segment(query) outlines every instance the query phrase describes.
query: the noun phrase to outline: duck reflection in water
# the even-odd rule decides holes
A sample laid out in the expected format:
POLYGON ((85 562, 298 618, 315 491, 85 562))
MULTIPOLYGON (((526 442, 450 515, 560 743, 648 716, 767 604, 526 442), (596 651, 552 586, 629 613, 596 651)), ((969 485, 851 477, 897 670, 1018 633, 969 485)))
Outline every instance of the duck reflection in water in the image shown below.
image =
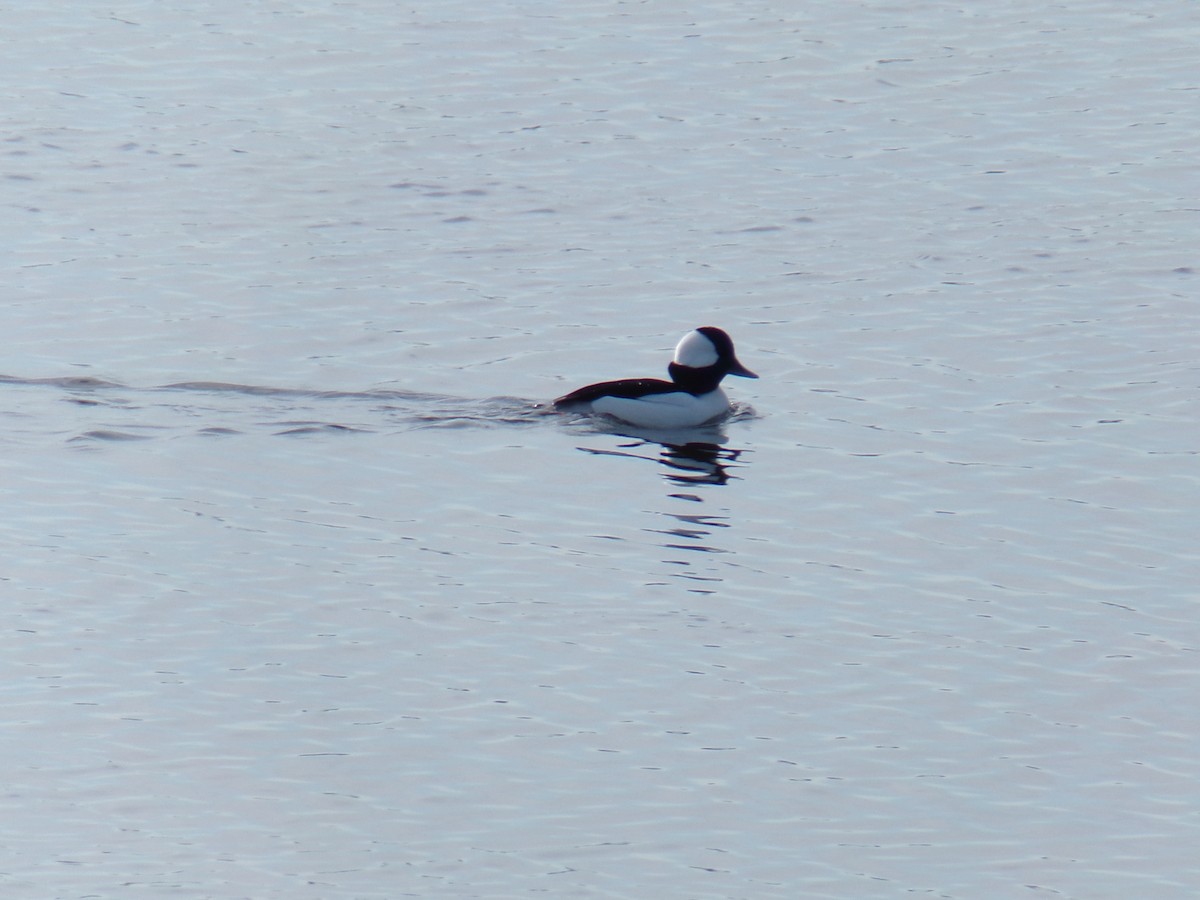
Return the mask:
POLYGON ((748 464, 747 450, 722 445, 723 434, 713 434, 712 439, 671 440, 661 436, 654 437, 623 435, 624 440, 611 449, 577 447, 588 454, 650 461, 664 468, 661 476, 673 487, 667 491, 663 509, 642 511, 657 516, 655 525, 640 530, 656 537, 656 544, 669 555, 660 557, 664 575, 687 582, 689 592, 712 593, 723 579, 722 559, 732 552, 727 531, 724 540, 715 536, 731 526, 732 521, 725 510, 714 515, 695 505, 717 498, 709 493, 708 486, 723 486, 742 477, 732 473, 748 464), (680 502, 691 508, 686 510, 676 507, 680 502))
POLYGON ((707 442, 691 442, 678 445, 663 445, 659 460, 668 468, 674 470, 666 473, 666 477, 677 483, 726 484, 730 478, 729 469, 739 467, 737 463, 744 451, 740 449, 726 448, 707 442))
POLYGON ((579 447, 585 452, 597 455, 621 456, 659 462, 668 469, 664 476, 669 480, 680 485, 695 484, 723 485, 736 476, 730 475, 730 470, 744 466, 739 460, 746 451, 705 441, 696 441, 681 443, 670 443, 659 441, 640 440, 632 443, 622 444, 613 450, 579 447), (638 451, 644 448, 648 449, 655 446, 660 450, 657 457, 638 451))

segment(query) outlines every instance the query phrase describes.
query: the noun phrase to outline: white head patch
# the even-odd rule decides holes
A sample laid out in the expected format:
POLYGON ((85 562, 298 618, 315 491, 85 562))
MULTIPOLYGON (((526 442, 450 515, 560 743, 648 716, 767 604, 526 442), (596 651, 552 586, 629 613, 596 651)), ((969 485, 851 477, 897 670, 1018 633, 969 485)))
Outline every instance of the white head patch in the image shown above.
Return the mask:
POLYGON ((682 338, 675 349, 674 363, 691 368, 702 368, 715 364, 718 360, 717 350, 710 339, 699 331, 692 331, 682 338))

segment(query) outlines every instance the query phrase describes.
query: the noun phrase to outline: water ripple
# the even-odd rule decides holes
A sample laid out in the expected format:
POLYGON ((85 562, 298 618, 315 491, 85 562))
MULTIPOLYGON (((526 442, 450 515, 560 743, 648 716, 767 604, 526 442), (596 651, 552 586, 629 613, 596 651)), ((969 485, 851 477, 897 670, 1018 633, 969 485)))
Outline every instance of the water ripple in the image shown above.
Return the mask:
POLYGON ((27 436, 41 431, 47 437, 70 433, 69 441, 103 441, 144 440, 186 433, 229 436, 268 429, 274 434, 290 436, 341 434, 436 428, 462 429, 528 425, 559 416, 544 403, 517 397, 466 398, 397 390, 329 391, 207 381, 184 382, 141 388, 92 377, 23 378, 0 375, 0 387, 43 389, 18 399, 27 436), (44 402, 47 398, 65 401, 74 412, 44 402), (90 422, 79 419, 84 410, 90 422), (58 394, 45 394, 45 388, 58 394))

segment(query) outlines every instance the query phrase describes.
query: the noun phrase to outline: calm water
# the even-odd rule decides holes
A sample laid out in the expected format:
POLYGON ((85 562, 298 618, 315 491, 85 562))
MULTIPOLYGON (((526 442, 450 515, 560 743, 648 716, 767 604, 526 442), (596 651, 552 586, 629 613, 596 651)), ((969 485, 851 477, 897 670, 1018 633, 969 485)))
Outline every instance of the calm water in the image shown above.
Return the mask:
POLYGON ((9 17, 4 68, 2 421, 5 768, 0 887, 11 898, 890 898, 1189 898, 1200 888, 1198 454, 1198 11, 1172 2, 952 9, 925 3, 814 6, 709 2, 683 9, 628 3, 133 3, 77 2, 9 17), (726 327, 761 380, 730 383, 740 413, 720 429, 676 435, 626 434, 549 414, 538 404, 589 379, 660 374, 679 335, 702 323, 726 327))

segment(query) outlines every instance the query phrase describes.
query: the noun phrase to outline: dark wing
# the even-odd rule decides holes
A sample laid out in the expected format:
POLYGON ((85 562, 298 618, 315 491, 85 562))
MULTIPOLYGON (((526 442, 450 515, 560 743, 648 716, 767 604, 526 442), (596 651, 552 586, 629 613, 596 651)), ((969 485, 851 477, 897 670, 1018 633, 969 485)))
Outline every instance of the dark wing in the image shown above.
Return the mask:
POLYGON ((603 396, 612 396, 624 398, 635 398, 655 394, 676 392, 680 390, 678 385, 664 380, 643 378, 644 379, 628 379, 599 383, 583 387, 554 400, 554 406, 561 408, 579 404, 589 403, 603 396))

